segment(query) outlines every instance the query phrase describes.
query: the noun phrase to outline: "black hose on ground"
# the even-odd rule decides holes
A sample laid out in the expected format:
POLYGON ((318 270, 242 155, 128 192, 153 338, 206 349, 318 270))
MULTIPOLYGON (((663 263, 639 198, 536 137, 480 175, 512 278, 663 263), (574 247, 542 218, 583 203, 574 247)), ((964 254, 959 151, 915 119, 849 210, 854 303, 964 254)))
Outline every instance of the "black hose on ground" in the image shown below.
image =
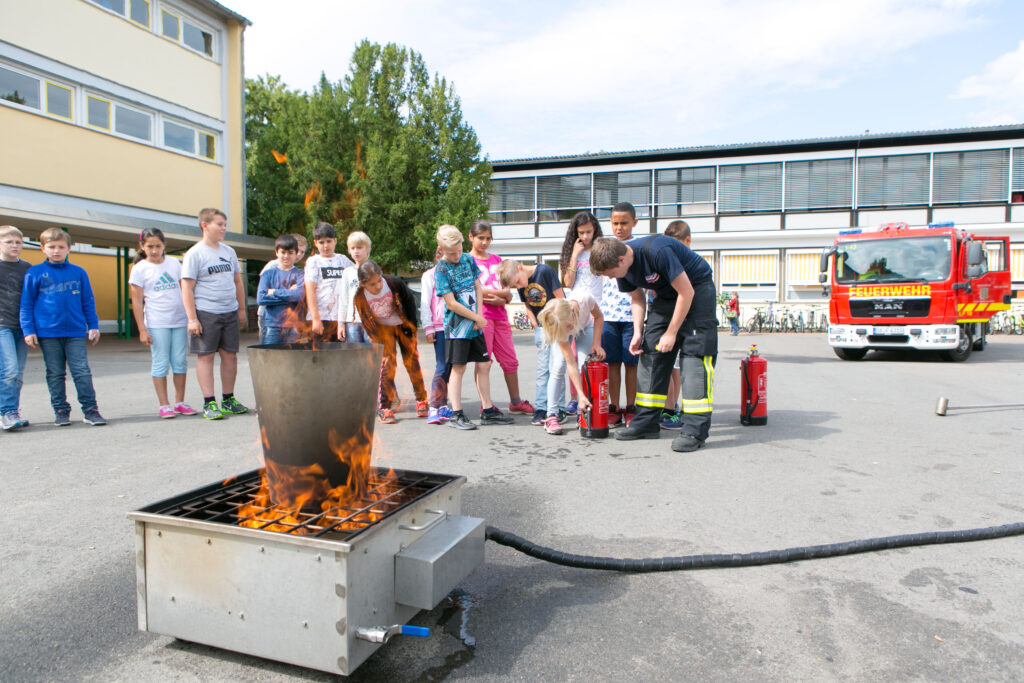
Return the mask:
POLYGON ((638 573, 718 568, 749 567, 825 558, 915 546, 980 541, 1024 534, 1024 521, 998 526, 961 530, 927 532, 856 540, 829 544, 741 554, 711 554, 671 557, 635 559, 585 556, 566 553, 537 545, 516 535, 490 526, 486 527, 486 538, 501 545, 507 546, 535 558, 568 567, 638 573))

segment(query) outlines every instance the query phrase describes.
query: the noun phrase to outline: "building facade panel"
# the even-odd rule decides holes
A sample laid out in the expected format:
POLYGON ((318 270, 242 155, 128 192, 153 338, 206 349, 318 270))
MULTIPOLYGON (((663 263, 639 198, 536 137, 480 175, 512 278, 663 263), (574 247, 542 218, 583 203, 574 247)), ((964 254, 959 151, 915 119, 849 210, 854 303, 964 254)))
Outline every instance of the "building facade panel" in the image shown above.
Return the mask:
POLYGON ((851 221, 851 212, 826 212, 804 213, 786 213, 784 219, 785 229, 789 229, 842 228, 850 227, 851 221))
POLYGON ((763 215, 752 215, 742 216, 728 215, 719 217, 719 230, 724 231, 730 231, 779 230, 781 227, 781 214, 765 214, 763 215))
POLYGON ((936 207, 932 213, 932 222, 949 222, 974 224, 979 223, 1004 223, 1006 218, 1006 206, 986 206, 984 207, 936 207))
MULTIPOLYGON (((221 96, 221 63, 188 49, 128 19, 123 18, 88 0, 33 0, 33 2, 4 2, 3 20, 0 24, 0 40, 10 43, 129 87, 219 119, 224 118, 221 96), (60 21, 43 21, 40 17, 60 17, 60 21)), ((157 3, 150 3, 150 24, 157 3)))
POLYGON ((18 130, 18 136, 5 145, 5 162, 0 167, 0 184, 147 208, 179 214, 192 214, 204 206, 220 206, 222 202, 222 170, 220 166, 145 145, 116 138, 69 124, 59 124, 41 117, 0 106, 0 130, 18 130))

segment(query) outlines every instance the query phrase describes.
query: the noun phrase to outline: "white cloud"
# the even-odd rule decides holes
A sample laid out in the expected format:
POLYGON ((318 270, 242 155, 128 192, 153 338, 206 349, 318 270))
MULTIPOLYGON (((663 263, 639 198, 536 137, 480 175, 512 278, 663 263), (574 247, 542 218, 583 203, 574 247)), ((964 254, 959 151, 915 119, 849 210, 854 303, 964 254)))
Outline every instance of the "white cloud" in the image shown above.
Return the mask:
POLYGON ((954 97, 978 100, 980 123, 991 124, 1017 123, 1024 119, 1024 39, 1015 50, 1007 53, 988 63, 981 73, 964 79, 954 97))
MULTIPOLYGON (((516 3, 481 3, 470 0, 428 0, 389 2, 247 0, 243 11, 255 24, 246 32, 246 74, 280 73, 290 86, 308 89, 323 69, 332 81, 344 76, 354 43, 364 37, 376 42, 398 42, 421 52, 429 68, 447 77, 461 97, 467 120, 474 125, 491 158, 705 144, 722 131, 750 126, 766 116, 786 111, 794 98, 818 92, 828 98, 853 79, 876 70, 928 40, 955 33, 971 21, 971 0, 860 0, 856 2, 822 2, 818 0, 522 0, 516 3)), ((749 141, 733 132, 732 141, 749 141)))

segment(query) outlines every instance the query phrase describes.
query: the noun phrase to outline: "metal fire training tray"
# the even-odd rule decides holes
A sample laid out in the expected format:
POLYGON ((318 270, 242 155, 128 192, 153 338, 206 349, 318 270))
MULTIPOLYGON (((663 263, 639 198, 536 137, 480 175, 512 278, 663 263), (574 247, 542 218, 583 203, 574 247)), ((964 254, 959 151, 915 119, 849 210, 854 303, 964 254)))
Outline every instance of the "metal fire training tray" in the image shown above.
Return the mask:
MULTIPOLYGON (((286 522, 264 522, 266 511, 260 512, 260 525, 273 524, 280 532, 237 525, 247 517, 262 479, 258 470, 152 504, 128 515, 135 525, 137 616, 140 630, 337 674, 348 675, 387 641, 372 636, 409 622, 420 610, 433 608, 484 560, 484 520, 460 516, 462 476, 378 469, 386 483, 370 484, 368 499, 327 513, 296 513, 286 522)), ((289 512, 272 508, 272 518, 289 512)))
POLYGON ((262 470, 255 470, 154 503, 128 514, 129 519, 197 529, 216 530, 220 533, 235 533, 250 537, 254 534, 290 537, 291 542, 322 547, 326 540, 332 549, 343 551, 357 537, 371 533, 387 519, 421 500, 447 487, 461 487, 466 481, 464 476, 376 468, 376 473, 383 485, 370 487, 368 499, 341 507, 342 514, 281 511, 282 517, 286 512, 300 523, 268 521, 260 526, 277 525, 290 527, 289 531, 274 531, 239 525, 243 518, 238 509, 252 503, 260 487, 262 470), (378 489, 396 489, 379 495, 378 489))

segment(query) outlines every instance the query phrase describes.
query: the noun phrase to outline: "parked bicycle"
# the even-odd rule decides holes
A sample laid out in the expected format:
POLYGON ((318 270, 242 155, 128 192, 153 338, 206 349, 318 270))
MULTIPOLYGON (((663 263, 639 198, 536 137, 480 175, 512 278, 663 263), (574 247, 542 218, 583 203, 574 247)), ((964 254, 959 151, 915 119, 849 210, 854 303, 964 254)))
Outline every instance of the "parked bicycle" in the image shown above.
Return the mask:
POLYGON ((532 326, 526 312, 522 310, 513 315, 513 324, 517 329, 524 330, 532 329, 532 326))

